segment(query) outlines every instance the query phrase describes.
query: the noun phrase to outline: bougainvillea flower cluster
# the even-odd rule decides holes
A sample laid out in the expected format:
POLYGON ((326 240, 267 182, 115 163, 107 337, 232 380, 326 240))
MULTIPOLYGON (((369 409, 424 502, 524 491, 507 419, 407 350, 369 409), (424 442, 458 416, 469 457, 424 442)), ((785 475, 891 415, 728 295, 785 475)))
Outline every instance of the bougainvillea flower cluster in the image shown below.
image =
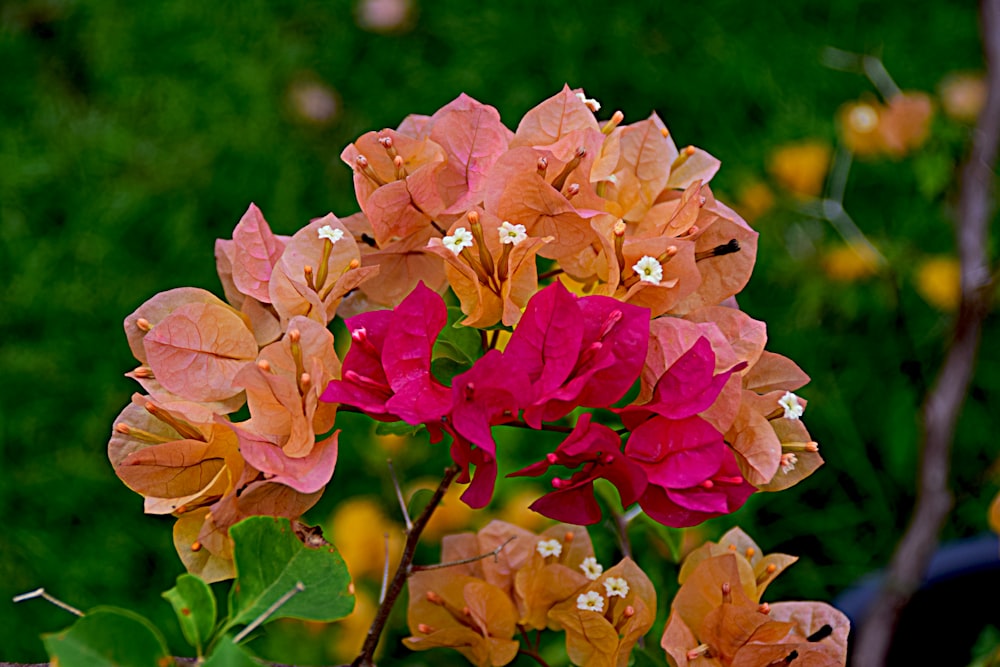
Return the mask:
POLYGON ((597 560, 587 531, 570 524, 556 524, 539 535, 496 519, 477 533, 463 533, 447 536, 442 545, 442 567, 415 572, 409 581, 409 604, 407 616, 411 634, 403 643, 415 651, 439 647, 454 648, 479 667, 508 665, 521 649, 519 639, 529 631, 554 630, 565 632, 568 656, 577 665, 624 667, 636 641, 651 628, 656 613, 656 594, 649 579, 629 558, 606 570, 597 560), (475 557, 501 547, 496 559, 475 557))
POLYGON ((681 586, 671 605, 671 612, 661 642, 671 667, 751 667, 765 665, 797 664, 817 666, 845 665, 849 619, 830 605, 814 602, 782 602, 771 604, 761 601, 761 597, 770 582, 797 559, 783 554, 764 555, 754 541, 737 527, 721 537, 718 543, 707 543, 689 555, 682 566, 679 578, 681 586))
MULTIPOLYGON (((493 434, 506 423, 566 435, 516 474, 544 478, 552 488, 531 506, 548 517, 574 524, 595 524, 602 516, 593 485, 602 478, 616 487, 624 507, 636 506, 661 524, 684 527, 737 510, 756 490, 780 491, 809 475, 823 462, 801 419, 806 402, 795 394, 809 379, 791 360, 765 349, 766 326, 739 310, 735 298, 747 283, 755 261, 757 232, 714 196, 709 184, 721 163, 696 146, 679 147, 657 114, 627 125, 619 111, 600 121, 596 102, 568 86, 526 113, 511 131, 494 108, 463 95, 430 115, 408 115, 397 128, 368 132, 343 149, 340 157, 351 169, 360 212, 340 218, 331 213, 311 221, 289 237, 275 234, 259 209, 251 204, 229 238, 216 243, 216 258, 225 300, 199 288, 181 287, 152 297, 125 320, 126 335, 139 366, 128 374, 143 387, 115 422, 108 455, 121 480, 145 498, 146 512, 176 516, 175 545, 188 568, 212 581, 233 575, 229 527, 248 514, 298 517, 315 503, 335 472, 339 448, 362 446, 356 435, 336 428, 338 408, 424 427, 459 467, 465 502, 478 509, 491 502, 504 453, 493 434), (464 350, 460 367, 446 377, 435 372, 438 344, 458 327, 483 343, 464 350), (339 357, 328 324, 342 317, 350 334, 349 349, 339 357)), ((486 595, 488 581, 440 593, 450 604, 473 607, 466 598, 486 595)), ((536 627, 545 616, 514 595, 511 614, 536 627)), ((475 621, 490 637, 502 638, 511 626, 500 615, 475 621)), ((499 640, 471 650, 474 656, 506 657, 510 646, 499 640)), ((630 624, 606 609, 605 620, 624 637, 630 624)))

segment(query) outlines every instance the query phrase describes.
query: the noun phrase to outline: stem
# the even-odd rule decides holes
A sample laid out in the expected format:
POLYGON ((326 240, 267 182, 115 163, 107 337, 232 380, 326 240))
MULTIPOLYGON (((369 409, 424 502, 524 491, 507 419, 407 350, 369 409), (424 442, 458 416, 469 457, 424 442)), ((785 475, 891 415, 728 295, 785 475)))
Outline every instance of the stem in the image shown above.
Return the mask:
POLYGON ((374 667, 373 656, 392 609, 411 571, 412 563, 420 536, 451 483, 460 472, 460 468, 454 465, 445 469, 441 482, 423 511, 413 522, 411 529, 406 531, 406 541, 401 559, 383 600, 369 629, 361 651, 352 663, 352 667, 374 667))
POLYGON ((535 429, 522 420, 521 419, 517 419, 498 424, 502 426, 510 426, 534 430, 548 431, 562 433, 570 433, 574 430, 573 427, 548 424, 542 424, 541 429, 535 429))
POLYGON ((558 269, 554 269, 544 273, 538 276, 538 282, 560 275, 565 271, 560 268, 558 269))
POLYGON ((441 569, 454 566, 471 563, 493 556, 495 562, 499 562, 499 554, 517 535, 513 535, 497 547, 491 551, 474 556, 457 560, 442 563, 426 565, 412 565, 410 569, 411 572, 441 569))
POLYGON ((232 639, 232 644, 237 644, 264 622, 282 606, 298 593, 305 590, 304 584, 299 580, 294 586, 271 605, 232 639))
POLYGON ((540 665, 543 667, 549 667, 549 665, 542 659, 540 655, 535 652, 523 649, 519 649, 517 653, 521 655, 527 656, 533 659, 540 665))
POLYGON ((923 414, 924 430, 917 502, 908 527, 894 554, 878 596, 869 607, 858 634, 854 663, 860 667, 880 667, 885 664, 899 614, 921 584, 953 502, 949 487, 950 452, 956 425, 976 364, 982 324, 990 303, 990 273, 987 251, 992 202, 991 189, 1000 138, 1000 0, 983 0, 980 4, 981 24, 987 67, 987 101, 980 115, 969 155, 961 170, 956 225, 956 233, 961 269, 961 300, 953 334, 940 374, 926 399, 923 414))

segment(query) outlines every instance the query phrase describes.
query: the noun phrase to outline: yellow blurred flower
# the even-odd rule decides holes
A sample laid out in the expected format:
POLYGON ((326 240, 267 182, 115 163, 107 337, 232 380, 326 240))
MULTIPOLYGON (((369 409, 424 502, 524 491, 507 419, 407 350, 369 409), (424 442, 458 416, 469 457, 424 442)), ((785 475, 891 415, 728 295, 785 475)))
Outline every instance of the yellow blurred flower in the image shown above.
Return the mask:
POLYGON ((380 504, 371 498, 357 497, 341 501, 331 519, 330 540, 341 553, 353 578, 368 578, 381 582, 385 562, 386 540, 385 535, 389 535, 390 572, 396 567, 403 545, 403 530, 400 524, 389 519, 383 511, 380 504))
POLYGON ((540 532, 554 522, 529 508, 530 504, 539 498, 543 493, 538 489, 526 488, 515 493, 505 500, 503 507, 494 515, 498 519, 536 533, 540 532))
POLYGON ((929 133, 931 119, 933 115, 933 106, 929 96, 920 92, 904 92, 896 95, 885 104, 874 101, 864 100, 843 105, 837 114, 838 126, 841 138, 846 147, 858 156, 880 156, 900 157, 923 145, 929 133))
MULTIPOLYGON (((468 485, 464 484, 452 484, 447 491, 425 528, 422 537, 428 541, 438 541, 443 535, 469 529, 473 526, 473 520, 478 518, 477 513, 460 499, 468 485)), ((418 489, 425 488, 431 490, 435 489, 438 481, 432 480, 426 480, 415 484, 409 495, 418 489)))
POLYGON ((804 141, 780 146, 773 151, 768 160, 768 171, 780 185, 794 194, 806 197, 819 196, 822 192, 832 153, 830 146, 824 142, 815 140, 804 141))
MULTIPOLYGON (((370 626, 376 614, 378 605, 375 599, 367 591, 357 590, 356 595, 356 601, 354 610, 351 614, 334 624, 324 624, 327 631, 332 630, 329 646, 330 659, 345 664, 350 663, 360 652, 370 626)), ((387 642, 381 642, 380 647, 384 646, 387 642)))
POLYGON ((771 188, 764 181, 754 180, 743 184, 738 190, 734 206, 735 210, 747 221, 751 222, 771 209, 775 202, 775 196, 771 188))
POLYGON ((821 262, 824 272, 833 280, 843 282, 854 282, 875 275, 878 265, 876 257, 863 246, 854 247, 845 244, 827 251, 823 256, 821 262))
POLYGON ((987 90, 983 75, 966 72, 951 73, 943 79, 939 86, 939 92, 944 113, 948 116, 961 122, 974 123, 985 103, 987 90))
POLYGON ((957 259, 949 256, 938 256, 924 260, 917 268, 915 278, 917 291, 926 302, 939 309, 946 311, 952 311, 956 309, 960 301, 960 267, 957 259))

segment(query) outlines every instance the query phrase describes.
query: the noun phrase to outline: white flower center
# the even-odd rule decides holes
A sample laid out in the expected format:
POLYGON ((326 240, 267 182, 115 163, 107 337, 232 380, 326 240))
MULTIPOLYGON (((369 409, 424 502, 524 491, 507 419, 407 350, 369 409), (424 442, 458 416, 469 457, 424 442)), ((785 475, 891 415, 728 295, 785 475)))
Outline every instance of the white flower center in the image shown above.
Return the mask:
POLYGON ((615 596, 625 598, 630 590, 627 582, 624 578, 610 577, 604 581, 605 589, 609 598, 615 596))
POLYGON ((797 463, 797 456, 793 453, 783 453, 780 458, 780 468, 783 474, 787 474, 794 470, 795 466, 797 463))
POLYGON ((589 591, 578 596, 577 601, 577 609, 598 612, 603 612, 604 608, 604 599, 597 591, 589 591))
POLYGON ((472 233, 464 227, 457 227, 452 235, 446 236, 442 239, 442 244, 454 253, 459 254, 465 247, 470 247, 474 244, 472 233))
POLYGON ((595 557, 587 557, 580 565, 581 570, 589 580, 597 580, 603 572, 603 566, 599 563, 597 561, 595 557))
POLYGON ((512 224, 508 221, 503 221, 499 229, 499 236, 502 244, 509 244, 516 245, 527 238, 526 229, 524 225, 520 224, 512 224))
POLYGON ((648 282, 658 285, 663 277, 663 272, 662 265, 653 257, 647 255, 642 257, 632 268, 636 273, 641 281, 648 282))
POLYGON ((540 541, 536 548, 539 554, 545 557, 553 556, 558 557, 562 551, 562 544, 557 539, 554 539, 540 541))
POLYGON ((321 239, 326 239, 335 244, 344 237, 344 232, 338 228, 334 228, 329 225, 325 225, 317 230, 318 236, 321 239))
POLYGON ((784 418, 789 419, 797 420, 804 414, 804 407, 794 393, 786 391, 784 395, 779 399, 778 403, 784 410, 784 418))

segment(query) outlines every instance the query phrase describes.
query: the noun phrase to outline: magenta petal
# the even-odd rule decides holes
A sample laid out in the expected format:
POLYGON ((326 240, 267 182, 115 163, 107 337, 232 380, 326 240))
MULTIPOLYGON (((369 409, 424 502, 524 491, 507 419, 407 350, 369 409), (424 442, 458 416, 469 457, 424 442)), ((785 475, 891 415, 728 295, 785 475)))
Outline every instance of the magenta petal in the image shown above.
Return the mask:
POLYGON ((610 297, 598 296, 588 296, 578 301, 585 327, 584 346, 591 340, 598 340, 603 343, 587 383, 577 398, 577 404, 590 407, 606 407, 619 400, 632 386, 638 378, 642 369, 648 349, 650 313, 649 309, 621 302, 610 297))
POLYGON ((626 444, 625 453, 642 467, 650 482, 668 488, 682 488, 698 484, 717 472, 726 456, 731 458, 732 454, 726 449, 722 435, 706 421, 698 417, 693 417, 683 420, 670 420, 657 416, 635 428, 626 444))
POLYGON ((524 372, 533 384, 536 395, 543 395, 560 387, 570 375, 578 360, 583 332, 577 300, 562 284, 557 281, 534 295, 530 300, 504 351, 504 356, 512 367, 524 372))
POLYGON ((471 466, 475 465, 475 474, 471 476, 470 484, 460 498, 473 509, 480 509, 486 506, 491 499, 494 491, 497 472, 497 465, 494 457, 482 449, 474 448, 467 442, 457 437, 451 447, 451 455, 453 459, 463 470, 457 481, 469 481, 471 466))
POLYGON ((734 369, 715 375, 715 355, 707 338, 701 336, 694 345, 671 366, 657 382, 652 400, 645 407, 671 419, 679 419, 697 414, 705 410, 714 403, 734 369))
POLYGON ((648 483, 647 477, 643 468, 619 452, 615 452, 611 463, 599 467, 600 476, 611 482, 617 488, 623 506, 627 507, 637 501, 645 490, 648 483))
POLYGON ((528 508, 554 520, 577 525, 590 525, 598 522, 602 516, 600 508, 594 495, 593 481, 589 480, 585 483, 556 490, 545 495, 533 502, 528 508))
POLYGON ((662 525, 678 528, 694 526, 722 513, 717 514, 693 511, 676 505, 667 495, 664 489, 650 484, 639 500, 639 505, 648 516, 662 525))
POLYGON ((530 385, 524 373, 516 369, 510 369, 505 357, 497 350, 491 350, 476 361, 471 369, 453 378, 451 392, 452 408, 451 415, 452 423, 456 431, 480 447, 488 448, 491 453, 496 449, 491 430, 493 425, 516 419, 521 399, 530 392, 530 385))
POLYGON ((429 377, 432 349, 437 336, 447 322, 447 311, 443 298, 420 282, 413 290, 392 312, 392 317, 382 350, 382 365, 390 386, 398 394, 407 385, 429 377))

